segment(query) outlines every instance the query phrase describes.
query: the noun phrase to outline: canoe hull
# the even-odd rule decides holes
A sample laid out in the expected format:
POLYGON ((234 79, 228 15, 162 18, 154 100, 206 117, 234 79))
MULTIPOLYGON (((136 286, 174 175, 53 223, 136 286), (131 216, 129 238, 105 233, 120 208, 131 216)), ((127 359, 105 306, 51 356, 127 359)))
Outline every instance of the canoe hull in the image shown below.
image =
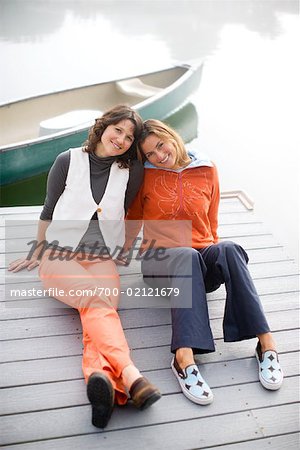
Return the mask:
MULTIPOLYGON (((68 148, 81 146, 87 138, 88 130, 91 124, 87 128, 72 129, 68 131, 52 135, 45 139, 29 141, 21 144, 1 149, 1 185, 5 185, 37 175, 48 171, 57 156, 68 148)), ((159 94, 152 97, 133 106, 141 115, 143 119, 154 118, 163 120, 185 105, 191 95, 198 87, 201 79, 202 71, 202 65, 198 65, 194 70, 189 70, 178 80, 159 94)))

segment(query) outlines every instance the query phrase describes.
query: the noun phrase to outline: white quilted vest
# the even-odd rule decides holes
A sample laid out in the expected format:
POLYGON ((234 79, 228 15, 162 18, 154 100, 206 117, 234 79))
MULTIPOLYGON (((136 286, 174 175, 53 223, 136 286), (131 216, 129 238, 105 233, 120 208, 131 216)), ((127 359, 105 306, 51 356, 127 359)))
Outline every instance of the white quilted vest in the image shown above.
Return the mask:
POLYGON ((81 147, 70 149, 70 164, 67 177, 65 190, 60 197, 54 209, 52 220, 46 232, 46 238, 49 243, 53 241, 58 241, 57 245, 61 247, 70 247, 74 252, 82 237, 88 228, 90 220, 96 210, 97 211, 99 226, 107 247, 110 249, 110 253, 114 253, 116 247, 122 247, 125 239, 124 218, 124 203, 129 175, 129 169, 120 169, 117 162, 112 164, 105 192, 99 204, 95 202, 91 191, 89 158, 88 153, 83 152, 81 147))

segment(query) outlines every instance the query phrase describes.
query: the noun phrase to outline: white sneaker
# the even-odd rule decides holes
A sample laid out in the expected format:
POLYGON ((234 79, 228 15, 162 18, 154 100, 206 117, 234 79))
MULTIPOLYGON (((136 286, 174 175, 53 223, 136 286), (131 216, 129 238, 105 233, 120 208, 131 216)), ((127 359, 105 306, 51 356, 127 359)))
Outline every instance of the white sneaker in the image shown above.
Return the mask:
POLYGON ((181 369, 178 364, 175 357, 174 357, 171 363, 171 368, 179 383, 182 391, 185 396, 194 403, 202 405, 206 405, 212 403, 213 399, 213 394, 210 388, 201 375, 199 370, 196 364, 189 365, 185 369, 181 369))
POLYGON ((261 383, 266 389, 271 390, 278 390, 281 386, 283 382, 283 372, 280 365, 277 352, 274 350, 268 350, 262 353, 260 343, 258 342, 255 353, 259 368, 259 379, 261 383))

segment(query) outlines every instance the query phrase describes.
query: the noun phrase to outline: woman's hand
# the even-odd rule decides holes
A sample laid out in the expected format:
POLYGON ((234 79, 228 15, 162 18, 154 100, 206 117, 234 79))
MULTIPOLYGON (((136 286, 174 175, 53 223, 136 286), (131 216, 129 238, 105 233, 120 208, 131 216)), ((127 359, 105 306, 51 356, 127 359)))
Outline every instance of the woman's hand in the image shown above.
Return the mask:
MULTIPOLYGON (((8 271, 17 272, 26 268, 30 271, 36 267, 40 264, 40 250, 38 250, 35 255, 34 251, 29 258, 21 258, 14 261, 10 263, 8 267, 8 271)), ((36 248, 39 249, 41 243, 44 243, 46 238, 46 231, 49 225, 50 225, 50 221, 44 221, 40 219, 38 222, 38 227, 36 241, 36 248)))
POLYGON ((129 250, 123 251, 125 250, 122 250, 114 261, 116 265, 124 266, 128 266, 130 262, 129 254, 129 250))
POLYGON ((26 270, 31 270, 38 266, 40 262, 38 258, 34 256, 33 255, 30 259, 22 258, 16 260, 10 263, 8 267, 8 271, 15 272, 17 272, 26 268, 28 269, 26 270))

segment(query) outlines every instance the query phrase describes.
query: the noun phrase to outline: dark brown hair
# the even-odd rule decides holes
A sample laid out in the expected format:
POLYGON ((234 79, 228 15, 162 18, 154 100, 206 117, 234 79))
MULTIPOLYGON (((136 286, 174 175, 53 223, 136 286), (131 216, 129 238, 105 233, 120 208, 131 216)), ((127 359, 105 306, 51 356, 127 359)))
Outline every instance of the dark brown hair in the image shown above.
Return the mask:
POLYGON ((134 140, 130 148, 124 154, 117 157, 116 160, 119 164, 119 168, 129 168, 131 160, 137 159, 137 141, 141 133, 143 126, 142 120, 138 113, 128 106, 126 105, 117 105, 103 114, 102 117, 95 119, 95 124, 90 128, 87 141, 84 142, 83 146, 84 146, 83 150, 88 153, 94 152, 98 143, 101 139, 103 133, 108 125, 114 125, 124 120, 130 120, 134 125, 134 140))

